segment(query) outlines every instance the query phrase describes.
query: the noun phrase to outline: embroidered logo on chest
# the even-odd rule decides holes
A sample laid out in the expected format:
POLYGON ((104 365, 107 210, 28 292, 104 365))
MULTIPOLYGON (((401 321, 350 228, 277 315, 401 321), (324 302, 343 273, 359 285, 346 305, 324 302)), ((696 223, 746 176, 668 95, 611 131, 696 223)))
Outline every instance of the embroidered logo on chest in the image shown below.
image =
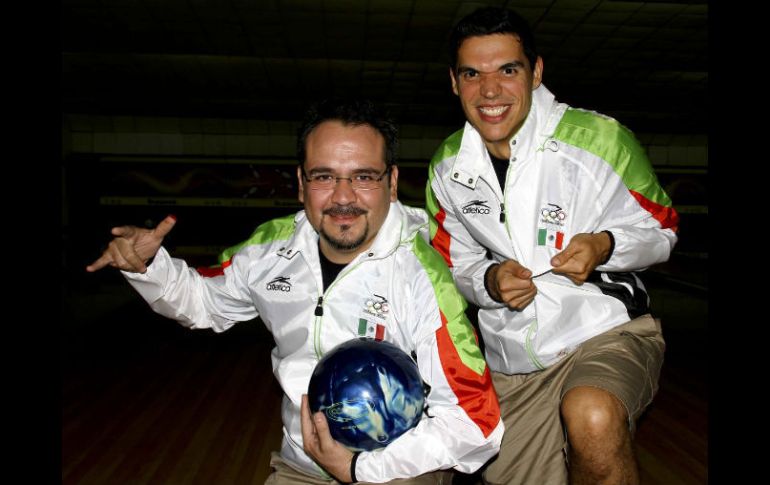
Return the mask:
POLYGON ((564 222, 567 216, 567 215, 561 207, 555 204, 549 203, 548 202, 547 206, 542 208, 540 213, 541 217, 540 222, 547 224, 554 224, 560 226, 564 225, 564 222))
POLYGON ((266 284, 266 289, 269 291, 275 291, 290 292, 292 287, 291 283, 289 282, 290 276, 278 276, 266 284))
POLYGON ((487 204, 487 201, 477 200, 473 200, 463 205, 462 210, 463 214, 490 214, 490 208, 487 204))
POLYGON ((384 324, 388 316, 390 310, 388 301, 385 297, 374 294, 365 300, 364 304, 362 317, 358 321, 358 335, 364 337, 373 338, 378 341, 384 339, 386 326, 384 324))
POLYGON ((389 312, 389 305, 388 300, 384 297, 373 293, 372 297, 367 298, 364 305, 364 313, 385 320, 389 312))
POLYGON ((567 215, 563 209, 556 204, 548 203, 547 206, 542 208, 540 212, 540 223, 547 227, 538 227, 537 238, 537 245, 551 247, 560 250, 562 249, 564 240, 564 233, 560 230, 565 223, 567 215))

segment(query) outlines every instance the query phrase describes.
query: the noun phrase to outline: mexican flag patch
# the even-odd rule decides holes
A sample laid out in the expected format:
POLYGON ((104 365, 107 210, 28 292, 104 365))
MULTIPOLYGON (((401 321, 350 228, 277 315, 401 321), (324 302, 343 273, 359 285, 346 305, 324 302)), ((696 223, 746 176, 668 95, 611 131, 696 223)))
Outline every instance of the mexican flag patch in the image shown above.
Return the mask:
POLYGON ((385 331, 385 327, 383 325, 372 322, 360 317, 359 321, 358 332, 359 336, 373 338, 378 341, 383 340, 385 331))
POLYGON ((560 250, 562 249, 564 234, 561 232, 554 230, 541 228, 538 232, 538 246, 546 246, 553 247, 560 250))

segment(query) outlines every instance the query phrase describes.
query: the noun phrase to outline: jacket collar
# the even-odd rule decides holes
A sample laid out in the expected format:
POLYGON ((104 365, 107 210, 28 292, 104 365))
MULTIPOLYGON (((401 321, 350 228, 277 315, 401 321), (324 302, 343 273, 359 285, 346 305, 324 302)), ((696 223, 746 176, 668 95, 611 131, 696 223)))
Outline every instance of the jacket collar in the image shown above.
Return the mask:
MULTIPOLYGON (((555 96, 542 84, 533 91, 531 108, 522 126, 509 142, 511 149, 511 159, 524 160, 529 159, 533 152, 541 148, 547 139, 552 135, 564 109, 554 110, 558 105, 555 100, 555 96)), ((487 177, 494 176, 489 155, 482 138, 474 127, 466 121, 459 151, 454 161, 450 177, 455 181, 474 190, 479 176, 487 177)))
MULTIPOLYGON (((390 204, 388 214, 372 244, 367 250, 359 254, 354 260, 369 259, 377 259, 391 254, 403 241, 412 239, 421 230, 427 230, 427 215, 423 210, 402 205, 398 200, 390 204)), ((291 259, 298 253, 305 251, 311 251, 306 254, 314 254, 318 245, 319 235, 308 221, 305 211, 301 210, 295 216, 295 230, 292 236, 285 244, 281 244, 276 252, 280 256, 291 259)))

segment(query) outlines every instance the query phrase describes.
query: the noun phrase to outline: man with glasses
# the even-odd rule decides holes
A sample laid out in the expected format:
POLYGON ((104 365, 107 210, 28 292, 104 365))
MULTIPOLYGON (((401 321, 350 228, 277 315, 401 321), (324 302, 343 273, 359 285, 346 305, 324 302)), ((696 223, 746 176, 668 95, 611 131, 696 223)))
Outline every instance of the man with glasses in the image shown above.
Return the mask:
POLYGON ((284 433, 281 454, 273 453, 268 484, 325 484, 345 482, 424 484, 451 484, 451 468, 470 474, 497 453, 504 429, 489 372, 464 312, 466 305, 440 255, 427 243, 427 215, 420 209, 404 206, 397 201, 396 128, 372 103, 322 101, 310 109, 298 133, 299 197, 305 210, 260 225, 248 240, 223 252, 218 270, 197 272, 178 259, 172 258, 160 244, 177 221, 169 216, 153 230, 127 226, 112 229, 110 246, 87 270, 116 266, 155 311, 191 328, 210 328, 222 332, 237 322, 260 317, 275 338, 276 346, 272 352, 273 370, 284 391, 282 410, 284 433), (419 424, 380 450, 352 453, 331 438, 323 412, 311 416, 305 395, 313 368, 322 356, 338 344, 359 337, 371 337, 393 343, 415 357, 422 377, 429 387, 426 410, 419 424), (372 300, 381 304, 373 311, 372 300))

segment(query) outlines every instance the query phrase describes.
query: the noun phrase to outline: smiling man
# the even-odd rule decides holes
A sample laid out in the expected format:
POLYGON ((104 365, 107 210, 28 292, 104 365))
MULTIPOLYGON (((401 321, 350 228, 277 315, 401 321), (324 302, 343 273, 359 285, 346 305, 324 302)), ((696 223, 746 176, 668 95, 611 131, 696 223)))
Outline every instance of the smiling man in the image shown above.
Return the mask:
POLYGON ((442 259, 427 241, 428 216, 423 210, 405 206, 397 202, 396 129, 392 121, 371 103, 324 101, 312 106, 300 128, 298 139, 299 200, 304 203, 304 211, 260 225, 248 240, 223 252, 218 267, 197 271, 171 256, 160 244, 177 221, 168 216, 154 231, 130 226, 115 228, 108 249, 86 270, 95 271, 109 265, 121 269, 125 277, 155 311, 191 328, 210 328, 218 332, 259 316, 277 342, 271 354, 274 373, 284 391, 282 414, 284 435, 280 454, 273 453, 268 484, 332 484, 340 482, 419 484, 451 484, 451 468, 470 474, 498 452, 504 429, 490 375, 464 311, 467 306, 442 259), (316 362, 337 345, 362 336, 387 341, 415 357, 422 378, 429 387, 424 413, 418 424, 382 449, 354 454, 332 439, 323 412, 311 415, 305 394, 316 362), (376 312, 369 311, 371 299, 389 303, 376 312))
POLYGON ((667 259, 675 243, 678 218, 641 147, 629 131, 610 117, 560 104, 542 83, 544 64, 536 50, 533 35, 526 21, 509 9, 481 8, 461 20, 450 34, 450 80, 467 120, 464 128, 447 138, 431 162, 426 200, 431 218, 431 243, 444 256, 462 293, 480 308, 478 318, 506 429, 499 456, 484 470, 484 481, 493 484, 638 484, 638 474, 632 444, 635 422, 655 395, 665 347, 659 321, 650 316, 648 295, 636 272, 667 259))
POLYGON ((479 37, 468 37, 461 44, 457 53, 457 67, 449 70, 453 92, 458 96, 469 123, 475 128, 492 155, 502 159, 507 158, 510 152, 508 144, 513 134, 518 131, 529 113, 532 102, 532 90, 540 86, 543 66, 541 57, 529 60, 523 51, 522 43, 514 39, 512 35, 502 33, 479 37))
POLYGON ((330 120, 316 126, 310 133, 306 134, 304 164, 297 169, 300 187, 299 200, 305 204, 305 211, 311 225, 317 229, 321 237, 320 242, 321 251, 334 263, 345 264, 371 245, 389 211, 390 203, 397 200, 398 166, 383 164, 383 156, 386 152, 384 138, 374 127, 367 125, 348 126, 341 121, 330 120), (353 190, 354 184, 368 184, 379 190, 353 190), (338 179, 337 173, 350 174, 347 179, 338 179), (349 183, 340 183, 345 180, 349 183))

